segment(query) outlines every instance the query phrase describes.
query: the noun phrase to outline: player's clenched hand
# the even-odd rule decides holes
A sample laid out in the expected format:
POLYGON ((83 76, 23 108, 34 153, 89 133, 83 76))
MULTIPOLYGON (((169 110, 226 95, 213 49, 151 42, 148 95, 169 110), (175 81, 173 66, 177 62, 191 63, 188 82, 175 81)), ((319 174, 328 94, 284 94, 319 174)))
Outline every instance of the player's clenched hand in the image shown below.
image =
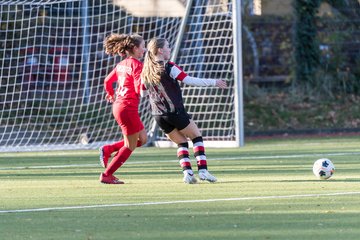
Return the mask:
POLYGON ((226 88, 227 86, 227 85, 226 81, 220 80, 216 80, 216 86, 220 88, 226 88))
POLYGON ((106 102, 113 103, 115 100, 113 95, 106 94, 105 99, 108 101, 106 102))

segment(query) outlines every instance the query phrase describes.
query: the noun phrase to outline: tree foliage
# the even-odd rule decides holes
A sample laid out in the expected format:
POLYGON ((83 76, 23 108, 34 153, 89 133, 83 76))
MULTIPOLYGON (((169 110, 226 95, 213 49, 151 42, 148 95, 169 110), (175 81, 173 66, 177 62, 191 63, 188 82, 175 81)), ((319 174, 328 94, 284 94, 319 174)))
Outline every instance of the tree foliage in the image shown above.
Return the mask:
POLYGON ((295 58, 296 64, 295 66, 296 80, 302 82, 309 83, 310 85, 314 84, 316 71, 319 65, 319 47, 316 37, 317 33, 316 20, 316 15, 321 2, 321 0, 295 0, 294 5, 295 14, 296 18, 295 23, 295 58))
POLYGON ((357 47, 343 44, 350 39, 357 41, 353 33, 358 31, 360 26, 354 19, 360 19, 360 2, 357 0, 346 0, 342 1, 336 0, 294 0, 295 27, 294 42, 295 64, 294 68, 296 83, 312 88, 317 87, 325 87, 327 93, 342 91, 352 93, 359 92, 360 86, 356 79, 359 72, 358 68, 351 67, 348 63, 354 64, 360 61, 360 57, 356 50, 349 55, 349 49, 357 47), (334 23, 333 28, 334 32, 324 38, 324 33, 318 40, 320 28, 326 26, 326 17, 317 18, 317 14, 321 3, 326 3, 331 6, 335 14, 332 18, 338 19, 334 23), (325 64, 323 57, 320 53, 319 39, 322 39, 322 46, 326 48, 327 56, 325 64), (335 40, 336 44, 333 44, 335 40))
POLYGON ((342 1, 336 0, 325 0, 326 2, 338 11, 338 12, 347 17, 350 19, 360 19, 360 2, 357 0, 340 0, 342 1))

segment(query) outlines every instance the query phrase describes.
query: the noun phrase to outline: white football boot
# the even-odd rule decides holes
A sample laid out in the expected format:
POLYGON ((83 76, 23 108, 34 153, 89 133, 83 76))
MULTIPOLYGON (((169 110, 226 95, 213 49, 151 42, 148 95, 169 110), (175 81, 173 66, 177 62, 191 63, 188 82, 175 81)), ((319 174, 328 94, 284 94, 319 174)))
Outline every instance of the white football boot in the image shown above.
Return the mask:
POLYGON ((183 182, 189 184, 196 184, 197 182, 197 181, 192 170, 184 170, 183 173, 184 175, 183 182))
POLYGON ((215 177, 209 173, 206 169, 200 169, 198 173, 200 180, 205 181, 205 180, 209 182, 215 182, 217 181, 216 177, 215 177))

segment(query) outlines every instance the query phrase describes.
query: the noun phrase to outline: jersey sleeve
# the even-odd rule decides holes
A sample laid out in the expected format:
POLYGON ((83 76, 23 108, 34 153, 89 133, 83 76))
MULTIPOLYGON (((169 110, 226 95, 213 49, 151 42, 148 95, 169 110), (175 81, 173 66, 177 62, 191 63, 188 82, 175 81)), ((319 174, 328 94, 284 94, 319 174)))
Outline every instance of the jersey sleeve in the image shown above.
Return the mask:
POLYGON ((168 62, 168 72, 171 78, 175 79, 184 83, 188 85, 197 86, 215 86, 216 84, 216 80, 214 79, 208 79, 198 78, 192 77, 188 75, 178 66, 174 63, 172 62, 168 62))
POLYGON ((105 78, 104 83, 105 90, 107 93, 108 94, 112 96, 114 95, 114 92, 113 83, 118 80, 117 79, 116 69, 113 69, 111 73, 105 78))
POLYGON ((186 85, 199 86, 216 86, 216 81, 215 79, 211 79, 197 78, 189 76, 187 76, 183 79, 183 83, 188 84, 186 85))
POLYGON ((174 63, 172 62, 168 62, 166 68, 170 77, 174 79, 179 81, 183 81, 183 80, 187 75, 181 68, 174 63))

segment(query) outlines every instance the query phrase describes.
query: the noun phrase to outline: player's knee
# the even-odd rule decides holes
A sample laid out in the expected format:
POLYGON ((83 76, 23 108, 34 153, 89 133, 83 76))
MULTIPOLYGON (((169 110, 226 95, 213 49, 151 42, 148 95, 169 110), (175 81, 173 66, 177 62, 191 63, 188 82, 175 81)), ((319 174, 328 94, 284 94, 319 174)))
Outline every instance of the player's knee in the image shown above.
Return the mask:
POLYGON ((141 146, 147 143, 147 137, 144 138, 146 139, 142 139, 141 142, 141 146))
POLYGON ((140 136, 139 140, 141 144, 141 146, 147 143, 147 135, 143 135, 145 136, 140 136))

